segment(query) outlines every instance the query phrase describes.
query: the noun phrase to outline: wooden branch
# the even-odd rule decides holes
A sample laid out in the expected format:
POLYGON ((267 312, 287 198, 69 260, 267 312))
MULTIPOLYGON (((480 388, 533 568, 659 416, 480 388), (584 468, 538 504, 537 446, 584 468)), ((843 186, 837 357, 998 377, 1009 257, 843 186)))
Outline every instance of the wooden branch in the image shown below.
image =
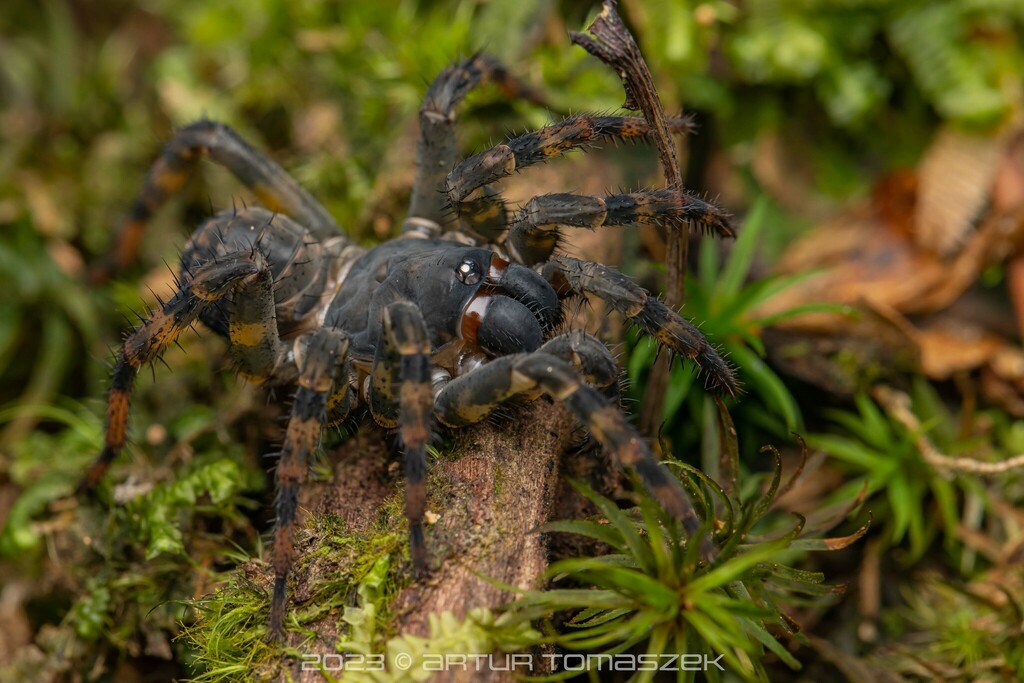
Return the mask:
MULTIPOLYGON (((433 574, 403 589, 390 604, 390 628, 405 634, 427 637, 429 615, 451 611, 460 619, 473 607, 495 608, 513 597, 480 578, 481 574, 518 587, 532 587, 549 563, 545 537, 533 531, 548 519, 560 490, 560 456, 570 444, 576 421, 565 409, 542 398, 500 426, 485 424, 454 433, 454 448, 432 464, 430 480, 444 484, 429 497, 429 511, 440 516, 428 529, 427 538, 433 574)), ((335 461, 333 482, 307 486, 301 504, 311 515, 336 515, 345 521, 346 532, 370 532, 380 516, 381 506, 401 486, 399 469, 388 453, 386 435, 378 428, 368 426, 330 457, 335 461)), ((311 654, 335 653, 336 641, 345 630, 339 609, 314 626, 318 638, 306 644, 298 634, 291 635, 289 644, 311 654)), ((300 602, 310 596, 310 585, 317 580, 319 563, 337 572, 336 560, 326 558, 305 563, 305 575, 296 577, 295 600, 300 602)), ((489 679, 481 672, 451 672, 430 680, 504 681, 513 679, 496 673, 489 679)), ((280 680, 323 681, 320 672, 302 671, 297 667, 281 673, 280 680)))

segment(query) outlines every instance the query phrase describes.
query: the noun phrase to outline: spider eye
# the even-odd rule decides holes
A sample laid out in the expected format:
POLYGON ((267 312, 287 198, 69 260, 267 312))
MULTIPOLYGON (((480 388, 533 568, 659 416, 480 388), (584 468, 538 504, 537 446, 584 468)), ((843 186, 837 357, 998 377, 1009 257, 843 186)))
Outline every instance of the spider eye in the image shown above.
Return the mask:
POLYGON ((456 270, 456 276, 461 283, 468 285, 474 285, 480 282, 482 278, 482 270, 475 262, 467 260, 462 263, 456 270))

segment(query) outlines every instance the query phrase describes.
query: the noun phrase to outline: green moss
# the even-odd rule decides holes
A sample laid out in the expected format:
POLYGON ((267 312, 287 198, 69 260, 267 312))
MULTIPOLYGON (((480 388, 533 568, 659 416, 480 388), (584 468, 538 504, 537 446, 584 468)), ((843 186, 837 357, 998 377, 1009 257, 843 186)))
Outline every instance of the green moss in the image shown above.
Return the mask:
MULTIPOLYGON (((289 606, 286 627, 292 632, 302 632, 331 613, 343 610, 342 621, 350 626, 341 639, 359 639, 366 627, 351 610, 352 599, 358 594, 363 601, 368 600, 368 586, 373 586, 373 632, 387 633, 388 602, 407 581, 392 570, 393 558, 403 558, 406 536, 402 530, 376 529, 366 533, 350 533, 341 517, 328 515, 310 521, 303 533, 301 559, 294 571, 296 577, 311 577, 302 590, 307 597, 300 606, 289 606)), ((192 603, 196 613, 195 622, 184 629, 181 636, 194 654, 193 664, 197 681, 231 680, 238 676, 269 675, 281 665, 282 656, 298 654, 266 642, 269 616, 271 571, 261 560, 251 559, 238 569, 224 575, 225 583, 210 595, 192 603)))
POLYGON ((136 462, 127 466, 138 471, 126 481, 114 475, 101 485, 95 501, 71 496, 74 486, 102 442, 102 418, 85 407, 40 409, 39 416, 66 427, 52 433, 36 432, 17 444, 10 472, 23 491, 0 533, 0 551, 18 568, 45 567, 46 550, 59 550, 63 562, 47 569, 56 594, 39 594, 39 606, 27 606, 28 617, 51 624, 38 634, 35 651, 24 650, 0 676, 12 675, 34 662, 44 671, 55 673, 105 669, 109 652, 147 653, 168 659, 174 658, 172 642, 181 622, 192 620, 192 610, 181 602, 207 577, 207 567, 231 559, 226 551, 234 538, 243 538, 250 525, 243 511, 253 503, 248 496, 263 489, 264 475, 242 465, 239 448, 220 449, 199 438, 192 459, 166 480, 167 470, 142 469, 136 462), (217 528, 219 542, 211 547, 202 529, 217 528), (51 453, 49 460, 36 457, 39 452, 51 453))
POLYGON ((871 658, 890 672, 916 678, 924 671, 946 680, 995 681, 1024 679, 1024 641, 1021 637, 1021 606, 1019 589, 1024 583, 1024 570, 1013 566, 1009 571, 997 572, 966 585, 950 581, 933 572, 915 577, 914 583, 903 586, 906 604, 889 612, 886 616, 890 629, 886 639, 891 645, 871 658))
POLYGON ((383 649, 388 670, 384 676, 376 679, 382 683, 409 683, 429 680, 436 670, 435 662, 442 661, 439 656, 450 655, 483 655, 499 652, 513 652, 527 648, 541 639, 541 634, 526 623, 519 623, 506 615, 496 615, 487 609, 477 608, 469 611, 465 619, 458 619, 450 612, 429 615, 429 635, 425 638, 405 634, 389 639, 383 649))
POLYGON ((496 498, 499 500, 501 499, 507 477, 505 470, 501 466, 496 466, 493 475, 494 482, 493 483, 493 490, 496 498))

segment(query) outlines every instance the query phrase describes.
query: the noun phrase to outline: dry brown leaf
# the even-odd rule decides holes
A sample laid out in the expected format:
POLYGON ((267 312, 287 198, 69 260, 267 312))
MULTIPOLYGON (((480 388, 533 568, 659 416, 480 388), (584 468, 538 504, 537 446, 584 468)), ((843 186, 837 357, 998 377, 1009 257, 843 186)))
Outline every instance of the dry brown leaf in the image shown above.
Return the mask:
POLYGON ((917 242, 922 248, 944 257, 952 256, 969 238, 970 229, 982 211, 990 195, 1002 154, 1003 144, 997 136, 970 134, 946 125, 939 131, 918 168, 918 187, 915 232, 917 242))
POLYGON ((952 378, 955 374, 976 369, 992 361, 1000 350, 1006 343, 1000 336, 988 332, 976 325, 963 324, 963 321, 940 317, 935 323, 927 327, 917 329, 914 337, 919 346, 922 370, 929 378, 941 380, 952 378))
MULTIPOLYGON (((949 268, 934 257, 917 250, 908 237, 888 228, 884 223, 862 207, 860 211, 841 217, 822 226, 795 243, 779 262, 778 269, 782 274, 795 274, 817 269, 824 269, 771 299, 757 314, 769 315, 810 303, 831 303, 856 306, 865 301, 874 305, 887 306, 901 310, 949 279, 949 268)), ((824 313, 800 316, 787 321, 781 327, 791 329, 836 330, 847 324, 847 318, 838 314, 824 313)))

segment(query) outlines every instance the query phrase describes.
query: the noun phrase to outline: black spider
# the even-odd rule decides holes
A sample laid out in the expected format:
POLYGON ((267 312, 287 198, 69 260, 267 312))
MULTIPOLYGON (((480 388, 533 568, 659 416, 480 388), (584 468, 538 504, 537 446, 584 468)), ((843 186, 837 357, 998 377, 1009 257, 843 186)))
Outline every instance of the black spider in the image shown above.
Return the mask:
MULTIPOLYGON (((558 193, 535 197, 512 215, 487 185, 532 164, 610 138, 645 138, 651 129, 643 117, 573 116, 455 163, 454 109, 468 90, 491 81, 513 96, 528 93, 496 60, 479 54, 443 71, 430 86, 420 113, 421 126, 411 207, 400 236, 368 250, 351 242, 321 205, 276 164, 222 124, 204 120, 177 131, 153 166, 117 241, 116 266, 130 262, 147 219, 183 184, 202 156, 224 165, 268 207, 218 213, 198 228, 183 251, 179 291, 126 339, 119 353, 109 395, 105 448, 82 482, 85 489, 95 486, 124 445, 130 392, 140 366, 155 360, 196 318, 227 339, 242 374, 257 382, 296 388, 277 471, 277 521, 273 558, 275 580, 270 618, 270 635, 282 635, 298 491, 325 425, 340 422, 362 401, 378 424, 398 430, 403 447, 411 560, 418 573, 428 568, 424 529, 426 444, 436 424, 454 428, 480 422, 507 400, 547 395, 565 403, 618 462, 635 469, 650 492, 693 533, 700 527, 687 495, 601 389, 615 384, 620 371, 605 345, 579 330, 555 334, 562 321, 562 300, 574 296, 598 296, 670 350, 693 360, 704 371, 711 390, 732 394, 737 386, 731 369, 694 326, 615 269, 596 263, 554 255, 561 226, 593 228, 647 222, 682 230, 694 221, 721 234, 732 234, 723 212, 685 191, 663 190, 597 197, 558 193)), ((687 118, 668 122, 676 132, 689 129, 687 118)))

